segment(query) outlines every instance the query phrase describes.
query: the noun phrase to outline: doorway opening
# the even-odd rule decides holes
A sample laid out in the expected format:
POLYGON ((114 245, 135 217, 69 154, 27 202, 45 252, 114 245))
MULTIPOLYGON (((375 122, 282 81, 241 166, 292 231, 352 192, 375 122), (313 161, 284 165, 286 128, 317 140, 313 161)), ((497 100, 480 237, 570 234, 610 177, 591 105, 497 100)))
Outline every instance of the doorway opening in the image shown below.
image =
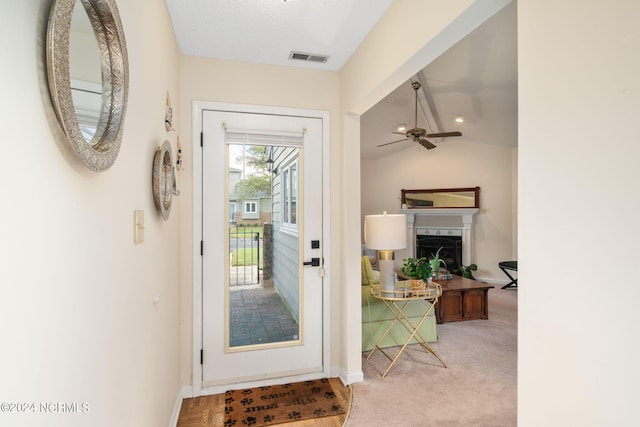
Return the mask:
POLYGON ((330 328, 328 324, 330 301, 330 262, 319 265, 306 262, 310 259, 324 259, 323 252, 330 239, 329 154, 329 113, 324 111, 205 102, 194 102, 194 144, 193 181, 194 185, 193 234, 194 241, 193 296, 193 395, 214 394, 234 388, 264 386, 284 381, 292 382, 328 377, 330 370, 330 328), (235 164, 238 157, 259 159, 260 165, 251 166, 249 160, 235 164), (265 328, 266 320, 280 323, 275 328, 265 328), (288 279, 295 286, 286 287, 288 279))

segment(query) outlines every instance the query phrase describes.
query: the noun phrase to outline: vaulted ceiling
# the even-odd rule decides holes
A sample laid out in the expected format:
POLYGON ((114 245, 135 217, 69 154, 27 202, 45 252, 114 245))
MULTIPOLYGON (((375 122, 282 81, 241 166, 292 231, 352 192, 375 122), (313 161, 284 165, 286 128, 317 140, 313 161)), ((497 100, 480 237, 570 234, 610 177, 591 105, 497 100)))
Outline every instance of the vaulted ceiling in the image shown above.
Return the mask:
POLYGON ((432 133, 452 131, 460 131, 464 136, 429 140, 437 146, 454 144, 459 140, 513 147, 517 146, 517 64, 516 5, 511 3, 427 66, 365 113, 361 119, 361 157, 376 158, 407 149, 422 150, 426 156, 427 149, 417 147, 418 143, 410 140, 378 148, 379 145, 401 139, 402 135, 391 134, 401 122, 410 128, 414 126, 414 91, 411 86, 411 81, 419 81, 422 85, 418 92, 418 126, 432 133), (463 117, 464 123, 455 122, 458 117, 463 117))

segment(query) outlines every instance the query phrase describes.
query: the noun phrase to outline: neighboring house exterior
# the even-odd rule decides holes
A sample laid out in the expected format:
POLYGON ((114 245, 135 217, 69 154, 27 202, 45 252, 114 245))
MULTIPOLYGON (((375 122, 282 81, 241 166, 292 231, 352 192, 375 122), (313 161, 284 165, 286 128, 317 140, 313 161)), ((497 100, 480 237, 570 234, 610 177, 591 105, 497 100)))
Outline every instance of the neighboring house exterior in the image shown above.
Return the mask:
POLYGON ((239 205, 240 209, 237 213, 236 225, 253 225, 258 224, 260 225, 271 222, 271 214, 270 210, 271 206, 271 196, 266 194, 261 193, 249 198, 245 198, 239 205))
POLYGON ((242 175, 242 170, 238 168, 229 168, 229 223, 233 225, 249 225, 262 224, 271 222, 271 196, 262 192, 257 193, 249 197, 242 199, 239 193, 239 187, 242 175))

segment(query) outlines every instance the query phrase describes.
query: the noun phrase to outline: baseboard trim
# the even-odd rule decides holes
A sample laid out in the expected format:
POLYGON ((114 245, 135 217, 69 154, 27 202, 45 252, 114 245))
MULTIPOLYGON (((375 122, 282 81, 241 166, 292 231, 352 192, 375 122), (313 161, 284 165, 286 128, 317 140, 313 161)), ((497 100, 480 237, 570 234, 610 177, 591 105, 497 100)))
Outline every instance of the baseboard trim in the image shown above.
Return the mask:
POLYGON ((169 427, 177 427, 177 422, 178 424, 183 399, 193 397, 193 393, 192 386, 184 386, 179 389, 178 394, 175 401, 172 416, 169 427))
POLYGON ((474 280, 485 283, 502 286, 503 286, 510 282, 507 280, 493 278, 478 277, 474 280))
POLYGON ((343 384, 348 385, 359 382, 363 382, 364 380, 364 376, 363 371, 356 372, 352 373, 348 373, 343 371, 342 370, 339 376, 339 377, 343 383, 343 384))
POLYGON ((176 427, 178 422, 180 412, 183 399, 182 396, 182 389, 179 389, 177 394, 172 413, 172 416, 170 420, 169 427, 176 427))
POLYGON ((180 391, 181 395, 181 396, 184 400, 186 398, 190 398, 194 397, 193 391, 193 387, 191 386, 183 386, 180 391))
POLYGON ((332 366, 330 369, 330 377, 337 378, 335 377, 340 377, 342 370, 340 366, 332 366))

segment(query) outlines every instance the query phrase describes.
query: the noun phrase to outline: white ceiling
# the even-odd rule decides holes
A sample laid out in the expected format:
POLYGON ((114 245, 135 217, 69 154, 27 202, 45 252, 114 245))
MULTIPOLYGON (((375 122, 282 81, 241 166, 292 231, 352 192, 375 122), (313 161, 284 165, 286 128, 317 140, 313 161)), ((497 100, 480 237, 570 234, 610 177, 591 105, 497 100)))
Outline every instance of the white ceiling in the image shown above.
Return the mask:
POLYGON ((344 64, 394 0, 170 0, 166 0, 180 51, 187 55, 334 71, 339 70, 344 64), (328 62, 323 63, 289 60, 290 51, 295 51, 329 56, 328 62))
MULTIPOLYGON (((324 0, 320 1, 298 0, 166 0, 180 51, 187 55, 334 71, 339 70, 394 0, 324 0), (326 63, 289 60, 291 51, 330 56, 326 63)), ((453 144, 460 140, 511 147, 517 146, 517 81, 516 4, 515 0, 410 79, 420 80, 422 84, 418 125, 431 133, 459 130, 464 136, 430 140, 437 145, 453 144), (458 124, 453 120, 458 116, 464 117, 464 123, 458 124)), ((367 158, 376 158, 407 149, 416 149, 416 142, 406 141, 380 148, 376 146, 402 137, 391 133, 401 123, 414 126, 414 92, 409 80, 364 114, 361 121, 361 156, 367 158)), ((419 148, 426 156, 427 150, 419 148)))

